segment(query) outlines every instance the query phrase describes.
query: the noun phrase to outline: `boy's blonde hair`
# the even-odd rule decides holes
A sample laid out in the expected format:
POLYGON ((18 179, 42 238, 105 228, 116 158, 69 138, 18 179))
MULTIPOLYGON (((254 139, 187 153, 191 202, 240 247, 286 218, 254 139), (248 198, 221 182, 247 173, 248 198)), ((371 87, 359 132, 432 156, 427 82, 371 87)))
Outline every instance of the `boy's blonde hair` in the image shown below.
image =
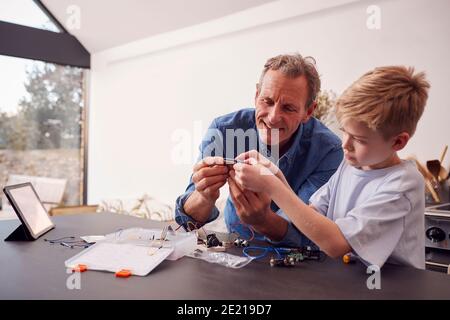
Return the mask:
POLYGON ((384 67, 379 67, 365 74, 344 91, 336 104, 336 114, 340 123, 344 122, 350 118, 365 123, 369 128, 379 131, 386 139, 402 132, 407 132, 411 137, 414 133, 418 122, 423 112, 428 96, 428 90, 430 86, 423 72, 414 74, 414 67, 394 66, 388 66, 384 67))

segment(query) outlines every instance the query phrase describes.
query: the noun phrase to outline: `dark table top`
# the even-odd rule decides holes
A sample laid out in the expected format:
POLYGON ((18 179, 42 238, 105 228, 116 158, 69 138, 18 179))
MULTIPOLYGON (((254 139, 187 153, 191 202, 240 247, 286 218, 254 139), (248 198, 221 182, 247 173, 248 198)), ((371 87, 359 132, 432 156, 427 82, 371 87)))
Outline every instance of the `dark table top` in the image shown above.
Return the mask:
MULTIPOLYGON (((308 261, 292 268, 278 267, 270 267, 267 261, 255 260, 242 269, 231 269, 215 264, 187 257, 182 258, 177 261, 165 261, 145 277, 116 278, 113 273, 93 271, 88 271, 81 274, 80 289, 68 290, 66 283, 71 274, 67 273, 63 262, 83 249, 72 249, 57 245, 52 245, 42 239, 69 236, 96 235, 110 233, 120 228, 137 227, 151 228, 162 226, 162 223, 117 214, 104 213, 68 216, 51 217, 57 227, 34 242, 4 242, 3 239, 15 229, 20 221, 0 221, 0 299, 202 299, 450 299, 450 276, 445 274, 399 266, 387 265, 381 270, 381 290, 368 290, 366 283, 369 276, 366 272, 366 267, 359 263, 345 265, 341 261, 328 258, 322 262, 308 261)), ((234 254, 241 252, 234 249, 234 254)))

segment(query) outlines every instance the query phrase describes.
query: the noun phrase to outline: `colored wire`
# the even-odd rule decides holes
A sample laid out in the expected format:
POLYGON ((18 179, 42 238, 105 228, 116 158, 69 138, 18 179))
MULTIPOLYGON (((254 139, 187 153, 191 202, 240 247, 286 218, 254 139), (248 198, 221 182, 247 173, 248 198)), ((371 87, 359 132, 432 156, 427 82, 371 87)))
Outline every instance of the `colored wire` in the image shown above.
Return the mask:
POLYGON ((274 253, 279 257, 277 258, 282 258, 284 253, 285 254, 289 252, 288 250, 284 248, 270 247, 251 246, 249 246, 251 247, 245 247, 243 250, 243 254, 248 257, 254 259, 260 259, 266 257, 270 252, 274 253), (252 251, 260 251, 261 253, 257 255, 251 255, 250 252, 252 251))
POLYGON ((92 245, 92 243, 88 243, 83 240, 74 240, 77 238, 73 236, 69 236, 67 237, 63 237, 55 239, 44 239, 44 241, 48 242, 51 244, 59 244, 63 246, 68 247, 72 249, 76 247, 82 247, 87 248, 92 245))
MULTIPOLYGON (((248 241, 250 241, 249 242, 253 240, 255 236, 255 233, 252 227, 248 225, 244 224, 239 220, 240 221, 237 221, 230 226, 231 229, 233 229, 233 227, 237 226, 241 225, 240 226, 248 228, 249 232, 250 230, 251 236, 247 239, 243 239, 248 241)), ((238 234, 241 239, 243 235, 236 230, 232 230, 232 233, 234 233, 238 234)))
POLYGON ((72 236, 66 236, 68 237, 63 237, 55 239, 44 239, 44 241, 54 244, 52 243, 59 243, 66 240, 67 239, 76 239, 76 237, 72 236))
POLYGON ((197 227, 195 223, 191 221, 187 221, 186 223, 187 227, 187 230, 190 232, 197 229, 197 227), (191 226, 192 224, 192 228, 191 226))
POLYGON ((77 242, 79 243, 71 242, 60 242, 59 244, 63 246, 68 247, 72 249, 76 247, 87 248, 94 244, 91 243, 89 243, 83 242, 85 243, 77 242))

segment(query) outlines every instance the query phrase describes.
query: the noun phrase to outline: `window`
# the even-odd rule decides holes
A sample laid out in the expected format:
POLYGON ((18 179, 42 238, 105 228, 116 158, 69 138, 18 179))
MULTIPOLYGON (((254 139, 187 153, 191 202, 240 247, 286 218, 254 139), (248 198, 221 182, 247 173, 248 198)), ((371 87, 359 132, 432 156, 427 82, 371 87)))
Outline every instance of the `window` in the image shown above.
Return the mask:
POLYGON ((9 175, 24 175, 51 178, 58 178, 67 180, 63 201, 65 205, 77 205, 83 203, 84 169, 84 144, 84 87, 85 69, 5 56, 0 56, 0 86, 2 90, 0 97, 0 187, 4 187, 9 175))
MULTIPOLYGON (((42 195, 42 200, 52 206, 61 200, 63 204, 70 205, 86 204, 86 165, 87 161, 85 150, 85 78, 90 65, 90 54, 77 39, 68 33, 64 28, 39 0, 0 0, 0 34, 4 35, 0 48, 0 84, 2 91, 0 98, 0 189, 8 182, 12 184, 22 182, 26 179, 38 185, 37 189, 45 190, 42 195)), ((3 209, 8 210, 6 204, 3 209)))
POLYGON ((38 6, 33 0, 0 0, 0 20, 3 21, 22 25, 36 28, 56 32, 62 32, 38 6))

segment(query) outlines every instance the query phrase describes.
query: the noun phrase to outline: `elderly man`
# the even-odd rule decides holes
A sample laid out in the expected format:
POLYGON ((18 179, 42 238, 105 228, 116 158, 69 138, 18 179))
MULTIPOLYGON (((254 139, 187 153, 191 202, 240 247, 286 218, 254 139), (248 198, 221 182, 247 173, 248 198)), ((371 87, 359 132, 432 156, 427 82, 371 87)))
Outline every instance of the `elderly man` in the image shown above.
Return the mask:
POLYGON ((312 194, 329 180, 338 167, 343 157, 341 142, 330 130, 312 116, 316 106, 315 100, 320 89, 320 79, 313 59, 309 57, 304 58, 299 54, 275 56, 266 62, 259 82, 256 87, 255 108, 243 109, 214 119, 200 146, 199 162, 195 165, 187 190, 176 200, 176 222, 190 229, 199 227, 218 218, 219 212, 214 203, 220 196, 219 189, 228 182, 230 194, 225 207, 224 214, 228 230, 239 234, 242 239, 254 238, 267 241, 279 245, 296 247, 312 243, 296 229, 285 214, 272 202, 269 194, 257 193, 240 189, 228 173, 232 169, 223 158, 233 158, 243 152, 256 148, 275 162, 282 171, 291 187, 303 201, 307 202, 312 194))

